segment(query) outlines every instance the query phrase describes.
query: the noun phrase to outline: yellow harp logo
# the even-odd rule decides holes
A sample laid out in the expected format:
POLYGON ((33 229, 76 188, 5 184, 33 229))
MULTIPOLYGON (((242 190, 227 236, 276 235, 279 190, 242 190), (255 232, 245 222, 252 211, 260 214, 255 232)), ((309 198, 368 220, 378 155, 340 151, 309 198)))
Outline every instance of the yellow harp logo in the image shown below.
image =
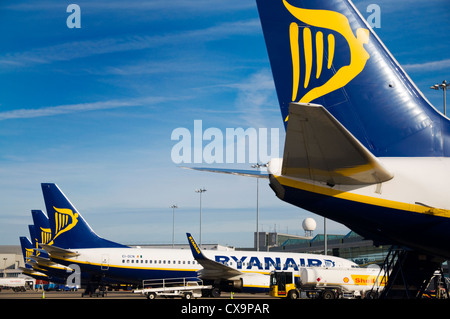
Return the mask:
POLYGON ((30 261, 32 256, 33 256, 33 252, 34 252, 32 248, 25 248, 25 256, 26 262, 30 261))
MULTIPOLYGON (((368 29, 360 28, 356 31, 356 37, 350 26, 348 19, 342 14, 334 11, 322 10, 306 9, 295 7, 283 0, 283 3, 287 10, 296 18, 306 24, 312 26, 330 30, 338 33, 343 36, 349 45, 350 53, 350 63, 340 68, 325 84, 311 89, 302 97, 298 97, 298 89, 300 84, 300 69, 299 26, 295 21, 290 24, 289 32, 292 60, 293 78, 292 97, 292 101, 298 101, 302 103, 308 103, 318 98, 343 87, 358 75, 364 68, 366 63, 370 56, 363 45, 368 43, 370 34, 368 29)), ((303 86, 307 90, 310 81, 313 61, 312 33, 309 27, 303 27, 303 37, 305 64, 305 75, 303 86)), ((322 31, 318 31, 315 35, 316 51, 316 72, 315 76, 318 80, 322 74, 324 55, 324 35, 322 31)), ((332 65, 335 51, 335 36, 331 33, 326 36, 328 47, 327 68, 330 69, 332 65)))
POLYGON ((63 233, 68 231, 72 229, 77 224, 78 220, 78 215, 76 212, 75 215, 71 209, 59 208, 53 207, 55 210, 55 233, 53 238, 49 245, 52 245, 55 238, 56 238, 63 233))
POLYGON ((50 228, 46 228, 40 227, 41 235, 41 243, 46 244, 48 244, 51 240, 51 230, 50 228))

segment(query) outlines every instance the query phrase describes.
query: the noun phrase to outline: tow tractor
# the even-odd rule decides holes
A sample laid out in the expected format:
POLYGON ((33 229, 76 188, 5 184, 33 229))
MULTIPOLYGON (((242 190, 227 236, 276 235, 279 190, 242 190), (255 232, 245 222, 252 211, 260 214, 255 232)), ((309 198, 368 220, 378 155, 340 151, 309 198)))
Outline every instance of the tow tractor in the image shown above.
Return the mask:
POLYGON ((202 291, 205 290, 212 289, 212 285, 204 285, 202 280, 201 280, 196 277, 191 278, 172 278, 160 279, 144 280, 142 286, 144 288, 140 289, 134 290, 134 293, 139 293, 146 296, 149 299, 154 299, 159 296, 169 298, 180 297, 186 299, 197 298, 202 296, 202 291))
POLYGON ((288 271, 275 271, 271 273, 270 282, 270 296, 294 299, 300 298, 301 293, 305 293, 308 298, 320 298, 324 299, 347 298, 359 298, 370 292, 375 283, 384 286, 384 277, 380 275, 380 270, 377 268, 333 268, 311 267, 305 267, 296 272, 288 271))

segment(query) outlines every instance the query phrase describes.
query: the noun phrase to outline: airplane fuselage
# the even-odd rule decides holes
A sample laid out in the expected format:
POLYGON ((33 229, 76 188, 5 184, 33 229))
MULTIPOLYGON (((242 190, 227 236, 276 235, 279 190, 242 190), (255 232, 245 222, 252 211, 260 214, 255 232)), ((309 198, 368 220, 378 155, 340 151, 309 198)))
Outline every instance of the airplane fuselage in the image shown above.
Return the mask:
POLYGON ((341 223, 364 236, 380 240, 380 243, 404 245, 408 247, 432 253, 445 258, 450 258, 450 250, 447 243, 450 239, 450 234, 444 230, 450 228, 450 198, 447 194, 446 184, 450 176, 450 158, 438 157, 429 157, 417 158, 401 157, 397 158, 379 158, 383 165, 393 173, 394 177, 390 180, 379 184, 361 185, 329 185, 325 183, 284 176, 281 171, 282 159, 275 159, 270 162, 269 167, 271 185, 278 197, 285 201, 341 223))
MULTIPOLYGON (((92 249, 73 249, 79 256, 67 258, 52 257, 55 261, 68 266, 75 264, 79 265, 82 272, 87 272, 105 278, 108 282, 115 283, 125 282, 140 285, 143 280, 155 279, 191 277, 197 277, 199 271, 201 278, 207 280, 212 278, 202 278, 201 274, 202 267, 193 257, 190 249, 160 249, 138 248, 96 248, 92 249)), ((296 271, 301 267, 358 267, 355 263, 345 259, 332 256, 310 254, 288 253, 206 250, 202 252, 209 258, 223 264, 240 271, 242 275, 222 279, 231 281, 242 280, 243 291, 267 291, 269 287, 269 273, 274 270, 292 270, 296 271)), ((216 277, 215 281, 220 280, 216 277)))

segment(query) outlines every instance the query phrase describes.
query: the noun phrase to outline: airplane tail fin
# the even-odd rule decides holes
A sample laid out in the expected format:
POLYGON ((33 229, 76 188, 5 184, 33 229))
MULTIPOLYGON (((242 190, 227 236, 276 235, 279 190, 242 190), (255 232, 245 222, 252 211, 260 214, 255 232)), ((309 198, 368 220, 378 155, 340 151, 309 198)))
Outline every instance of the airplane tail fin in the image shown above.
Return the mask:
POLYGON ((38 243, 48 244, 52 239, 50 224, 48 218, 44 213, 42 210, 32 210, 31 213, 32 213, 32 217, 35 230, 35 237, 38 243))
POLYGON ((448 119, 441 114, 430 104, 393 57, 352 3, 348 0, 331 0, 327 1, 305 0, 256 0, 265 39, 283 120, 287 127, 290 102, 315 103, 323 106, 375 156, 395 157, 444 156, 449 155, 450 125, 448 119))
POLYGON ((36 229, 35 225, 28 225, 31 241, 32 246, 33 248, 37 248, 38 243, 39 243, 36 231, 36 229))
POLYGON ((77 210, 59 188, 57 185, 50 183, 42 183, 41 185, 50 226, 52 238, 48 244, 67 249, 84 248, 128 247, 121 244, 110 241, 100 237, 95 233, 77 210))
POLYGON ((21 248, 24 260, 25 266, 27 268, 32 268, 30 264, 29 263, 29 257, 30 259, 33 255, 33 247, 32 242, 26 237, 22 236, 18 239, 20 239, 21 248))

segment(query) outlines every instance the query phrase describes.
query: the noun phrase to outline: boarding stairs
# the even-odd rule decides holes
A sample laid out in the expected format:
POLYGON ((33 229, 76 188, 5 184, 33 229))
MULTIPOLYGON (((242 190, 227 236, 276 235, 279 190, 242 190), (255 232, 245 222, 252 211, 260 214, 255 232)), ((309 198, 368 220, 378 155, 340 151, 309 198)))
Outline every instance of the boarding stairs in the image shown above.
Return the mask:
POLYGON ((439 270, 443 261, 442 259, 408 250, 396 246, 392 246, 389 251, 383 264, 380 270, 380 278, 376 280, 372 289, 367 295, 373 298, 386 299, 414 299, 422 297, 432 278, 436 270, 439 270))

